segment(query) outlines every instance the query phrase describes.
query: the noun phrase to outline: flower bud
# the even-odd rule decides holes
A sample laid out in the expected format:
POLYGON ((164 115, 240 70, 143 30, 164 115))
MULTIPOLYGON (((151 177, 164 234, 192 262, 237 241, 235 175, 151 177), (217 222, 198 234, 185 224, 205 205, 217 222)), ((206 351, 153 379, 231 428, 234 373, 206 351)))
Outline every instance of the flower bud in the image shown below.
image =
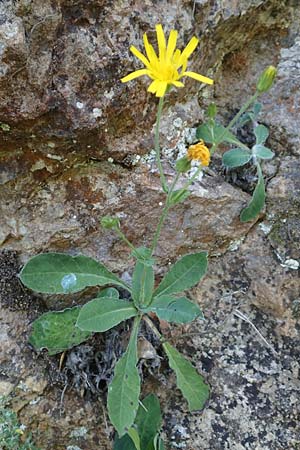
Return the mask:
POLYGON ((185 156, 176 161, 176 171, 179 173, 184 173, 191 169, 191 161, 186 157, 188 156, 185 156))
POLYGON ((101 224, 103 228, 108 229, 118 228, 120 227, 120 223, 118 218, 113 217, 109 216, 104 216, 101 220, 101 224))
POLYGON ((260 94, 261 93, 268 91, 271 87, 272 86, 277 73, 277 69, 273 66, 270 66, 264 70, 262 74, 261 74, 257 84, 257 90, 260 94))
POLYGON ((207 111, 207 115, 210 119, 214 119, 217 113, 217 107, 215 103, 211 103, 208 107, 207 111))

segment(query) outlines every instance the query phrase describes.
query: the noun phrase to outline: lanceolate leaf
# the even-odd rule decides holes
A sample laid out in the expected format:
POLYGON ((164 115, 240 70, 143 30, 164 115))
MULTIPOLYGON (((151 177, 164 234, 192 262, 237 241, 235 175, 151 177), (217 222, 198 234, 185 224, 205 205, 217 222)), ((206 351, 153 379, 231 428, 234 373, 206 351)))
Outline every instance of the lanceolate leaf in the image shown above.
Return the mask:
POLYGON ((78 317, 76 325, 82 330, 97 332, 103 332, 115 326, 121 322, 137 315, 138 313, 132 302, 130 302, 110 297, 104 298, 97 298, 87 303, 82 307, 78 317))
POLYGON ((133 275, 132 284, 132 297, 134 301, 135 305, 139 306, 144 305, 148 305, 152 297, 154 285, 154 274, 153 267, 146 265, 141 262, 137 260, 136 263, 133 275))
POLYGON ((224 153, 223 156, 222 161, 225 166, 229 168, 239 167, 244 165, 250 161, 252 157, 251 153, 245 149, 241 148, 235 148, 224 153))
POLYGON ((207 143, 218 144, 222 142, 227 142, 235 144, 240 144, 240 142, 231 132, 226 130, 222 125, 214 124, 212 127, 207 124, 203 124, 197 128, 196 135, 197 139, 203 139, 207 143))
POLYGON ((170 271, 165 276, 154 293, 154 297, 180 292, 197 284, 206 272, 207 266, 207 252, 199 252, 201 253, 190 254, 183 257, 171 267, 170 271))
POLYGON ((86 331, 83 331, 76 327, 76 323, 80 310, 80 306, 62 311, 45 313, 33 322, 33 329, 28 342, 37 350, 48 349, 49 354, 52 355, 62 352, 87 340, 91 333, 86 331))
POLYGON ((140 437, 138 431, 134 428, 132 427, 128 429, 128 434, 133 442, 136 450, 141 450, 141 446, 140 437))
POLYGON ((209 396, 209 386, 204 382, 203 377, 198 374, 198 373, 188 360, 187 360, 174 348, 167 342, 163 343, 163 347, 168 357, 170 367, 175 371, 177 380, 177 385, 188 402, 190 411, 198 410, 203 408, 209 396))
MULTIPOLYGON (((150 394, 145 398, 144 398, 138 409, 137 415, 133 426, 130 430, 135 430, 138 434, 140 441, 140 446, 141 450, 150 450, 159 449, 158 444, 156 448, 154 442, 158 441, 158 433, 162 424, 162 420, 160 406, 158 398, 154 394, 150 394)), ((114 446, 114 450, 136 450, 136 446, 132 441, 137 438, 134 435, 134 439, 130 439, 129 434, 133 438, 132 433, 128 432, 128 433, 115 441, 114 446)))
POLYGON ((162 420, 160 406, 158 398, 154 394, 150 394, 142 401, 143 405, 139 407, 135 423, 138 429, 139 435, 140 435, 141 449, 147 449, 150 442, 153 442, 156 435, 160 429, 162 424, 162 420))
POLYGON ((248 206, 241 212, 240 219, 242 222, 246 222, 251 220, 257 217, 258 213, 259 214, 263 207, 265 202, 265 195, 266 197, 265 191, 264 180, 262 176, 260 176, 257 184, 253 193, 252 198, 248 206))
POLYGON ((255 144, 252 150, 255 155, 259 158, 264 159, 271 159, 274 157, 274 153, 268 148, 260 144, 257 144, 256 146, 255 144))
POLYGON ((140 391, 140 379, 137 367, 138 358, 137 355, 137 336, 140 319, 135 319, 135 322, 127 350, 115 366, 114 377, 108 388, 108 410, 110 419, 117 431, 120 437, 122 437, 134 422, 138 408, 138 403, 140 391))
POLYGON ((197 305, 190 301, 184 297, 174 297, 165 295, 154 298, 154 299, 148 309, 150 311, 154 312, 160 319, 175 323, 187 323, 192 321, 198 317, 203 318, 202 312, 197 305))
POLYGON ((92 258, 80 255, 74 257, 66 254, 58 253, 44 253, 36 256, 30 259, 21 271, 20 277, 24 285, 38 292, 53 294, 62 294, 73 293, 81 290, 88 286, 92 286, 114 284, 121 286, 128 290, 128 286, 115 275, 106 269, 106 267, 92 258))
POLYGON ((258 125, 258 126, 254 128, 254 133, 256 137, 256 143, 259 144, 264 144, 267 139, 269 135, 269 131, 268 128, 263 125, 258 125))

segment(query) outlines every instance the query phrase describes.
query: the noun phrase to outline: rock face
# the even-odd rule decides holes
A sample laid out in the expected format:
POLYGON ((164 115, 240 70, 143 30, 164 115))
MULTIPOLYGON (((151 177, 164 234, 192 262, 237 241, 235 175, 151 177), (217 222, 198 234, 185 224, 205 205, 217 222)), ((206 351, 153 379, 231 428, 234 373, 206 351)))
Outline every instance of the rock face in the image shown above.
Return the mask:
MULTIPOLYGON (((64 406, 65 414, 58 420, 61 388, 50 382, 49 373, 59 377, 59 358, 36 358, 26 343, 31 322, 46 308, 44 303, 22 287, 16 277, 21 263, 40 251, 82 252, 104 262, 114 271, 131 273, 132 265, 127 248, 112 234, 99 228, 99 219, 106 214, 118 214, 125 234, 135 245, 147 245, 153 235, 164 200, 152 154, 156 101, 146 90, 147 82, 142 78, 124 86, 118 79, 141 66, 128 50, 131 43, 141 50, 141 38, 144 31, 153 39, 155 23, 179 30, 179 47, 183 47, 194 33, 202 39, 191 63, 192 69, 215 79, 214 87, 202 86, 188 79, 185 88, 169 94, 164 108, 161 140, 167 177, 172 179, 176 155, 191 142, 195 128, 203 119, 206 106, 213 100, 219 107, 219 119, 226 123, 253 92, 258 75, 268 64, 278 65, 278 79, 270 92, 262 96, 263 111, 259 120, 271 128, 269 143, 277 158, 264 164, 267 192, 266 212, 260 223, 240 224, 239 213, 249 199, 250 184, 237 172, 227 175, 220 171, 218 154, 202 179, 194 183, 189 200, 171 211, 164 228, 157 252, 159 276, 166 268, 167 264, 195 248, 208 250, 211 258, 211 270, 194 292, 206 315, 207 324, 197 323, 186 331, 201 333, 186 345, 184 340, 178 343, 212 385, 212 399, 202 415, 189 416, 176 391, 168 398, 157 388, 167 415, 165 430, 172 448, 230 450, 296 448, 300 440, 297 422, 298 371, 299 325, 300 186, 299 91, 299 34, 300 12, 298 2, 290 0, 212 1, 131 1, 116 2, 108 0, 3 0, 0 4, 0 312, 1 365, 0 393, 15 395, 14 406, 23 421, 31 428, 41 448, 72 449, 111 448, 111 430, 102 425, 106 421, 98 406, 67 390, 64 406), (235 314, 237 310, 246 315, 271 346, 267 345, 250 323, 235 314), (181 404, 179 414, 171 412, 181 404), (248 417, 239 424, 239 417, 248 417)), ((172 390, 174 380, 166 373, 167 383, 172 390)), ((251 139, 244 130, 243 140, 251 139)))

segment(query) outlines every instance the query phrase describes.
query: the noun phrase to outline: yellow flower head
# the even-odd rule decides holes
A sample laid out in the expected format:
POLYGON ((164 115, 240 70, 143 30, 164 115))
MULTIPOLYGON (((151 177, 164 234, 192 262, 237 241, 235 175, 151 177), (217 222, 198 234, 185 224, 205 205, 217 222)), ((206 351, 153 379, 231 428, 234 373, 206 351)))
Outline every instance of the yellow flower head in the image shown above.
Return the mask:
POLYGON ((210 162, 210 152, 209 150, 204 143, 203 140, 199 140, 201 141, 193 145, 189 146, 187 153, 187 158, 190 160, 196 160, 200 161, 203 166, 208 166, 210 162))
POLYGON ((176 48, 177 36, 178 32, 171 29, 167 44, 162 25, 158 24, 156 28, 158 47, 158 57, 153 47, 149 42, 146 33, 142 36, 147 57, 133 46, 130 47, 131 52, 143 62, 145 68, 133 72, 121 79, 122 82, 128 82, 140 76, 146 75, 153 80, 149 86, 147 91, 154 94, 158 97, 163 97, 168 87, 172 85, 176 87, 183 87, 184 85, 181 80, 182 77, 187 76, 195 79, 198 81, 209 84, 213 84, 213 80, 194 72, 186 71, 188 59, 197 46, 199 41, 196 37, 193 37, 182 52, 176 48))

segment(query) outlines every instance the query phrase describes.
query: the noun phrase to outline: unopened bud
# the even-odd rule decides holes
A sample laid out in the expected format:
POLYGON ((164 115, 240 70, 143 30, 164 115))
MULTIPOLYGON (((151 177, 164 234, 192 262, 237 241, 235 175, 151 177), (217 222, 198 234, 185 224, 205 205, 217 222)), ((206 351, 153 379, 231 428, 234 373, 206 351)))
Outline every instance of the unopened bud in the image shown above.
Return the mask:
POLYGON ((264 70, 262 74, 261 74, 257 84, 257 90, 260 94, 261 93, 268 91, 271 87, 272 86, 277 73, 277 69, 273 66, 270 66, 264 70))
POLYGON ((186 157, 188 156, 185 156, 176 161, 176 171, 179 173, 184 173, 191 169, 191 161, 186 157))
POLYGON ((208 107, 207 112, 207 116, 212 119, 214 119, 217 113, 217 107, 215 103, 211 103, 208 107))
POLYGON ((120 223, 118 218, 116 218, 109 216, 104 216, 101 220, 101 224, 103 228, 108 229, 118 228, 120 227, 120 223))

